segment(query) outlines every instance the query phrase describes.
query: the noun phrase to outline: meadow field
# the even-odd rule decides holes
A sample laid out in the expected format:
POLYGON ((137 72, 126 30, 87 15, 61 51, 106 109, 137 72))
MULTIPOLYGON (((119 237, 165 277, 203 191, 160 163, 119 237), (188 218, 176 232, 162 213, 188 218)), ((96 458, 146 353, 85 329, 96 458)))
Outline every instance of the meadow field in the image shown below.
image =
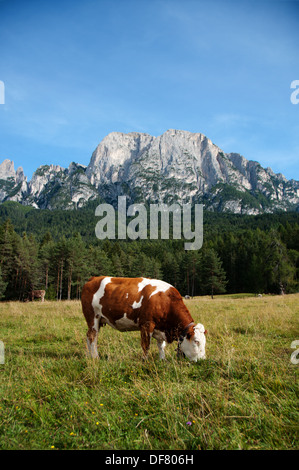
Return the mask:
POLYGON ((207 360, 194 363, 175 357, 176 342, 166 348, 166 361, 159 361, 157 343, 153 339, 148 361, 144 362, 141 357, 140 336, 138 332, 120 333, 108 327, 103 328, 99 337, 99 360, 95 361, 86 357, 86 325, 79 301, 43 302, 0 302, 0 338, 5 348, 5 361, 0 367, 0 449, 99 449, 112 450, 129 449, 168 450, 235 449, 298 449, 298 365, 291 362, 291 343, 299 338, 299 294, 281 296, 236 296, 200 297, 185 301, 194 319, 203 323, 207 331, 207 360))

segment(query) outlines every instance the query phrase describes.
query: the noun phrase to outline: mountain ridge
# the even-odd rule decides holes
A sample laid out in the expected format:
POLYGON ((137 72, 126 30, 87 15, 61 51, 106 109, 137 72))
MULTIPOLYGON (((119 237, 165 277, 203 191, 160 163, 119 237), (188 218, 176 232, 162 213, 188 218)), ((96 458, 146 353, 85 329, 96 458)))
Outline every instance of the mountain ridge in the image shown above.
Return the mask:
POLYGON ((275 174, 270 167, 265 169, 257 161, 249 160, 237 153, 225 153, 204 134, 170 129, 159 136, 155 137, 145 133, 132 132, 128 133, 112 132, 102 140, 93 152, 88 166, 72 162, 67 169, 57 165, 42 165, 34 172, 29 182, 20 166, 15 172, 13 162, 7 159, 0 164, 0 202, 11 200, 38 208, 58 209, 73 209, 83 207, 88 201, 101 200, 115 205, 119 195, 126 195, 129 203, 203 203, 206 209, 213 211, 251 214, 272 213, 278 211, 299 210, 299 182, 295 180, 288 180, 281 173, 275 174))

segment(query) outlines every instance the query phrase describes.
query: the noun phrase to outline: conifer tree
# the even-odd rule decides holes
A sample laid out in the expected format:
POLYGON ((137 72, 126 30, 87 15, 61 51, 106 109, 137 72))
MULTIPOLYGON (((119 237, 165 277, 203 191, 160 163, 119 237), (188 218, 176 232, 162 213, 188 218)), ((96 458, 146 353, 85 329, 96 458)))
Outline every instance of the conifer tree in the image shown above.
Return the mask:
POLYGON ((5 295, 6 288, 7 286, 7 282, 5 282, 3 278, 2 273, 1 264, 0 267, 0 299, 2 299, 5 295))
POLYGON ((226 290, 226 275, 224 270, 222 267, 222 263, 215 250, 211 248, 209 248, 204 251, 202 255, 201 266, 201 286, 204 292, 205 293, 211 295, 212 299, 216 293, 224 293, 226 290))
POLYGON ((278 237, 275 231, 271 231, 269 235, 269 243, 265 254, 266 266, 266 274, 267 272, 269 291, 285 295, 288 285, 293 283, 296 270, 295 266, 291 263, 285 246, 278 237))
POLYGON ((161 265, 163 280, 169 283, 175 287, 178 288, 178 286, 180 278, 180 268, 179 263, 177 260, 177 255, 176 255, 171 252, 169 252, 165 251, 162 258, 162 267, 161 265))

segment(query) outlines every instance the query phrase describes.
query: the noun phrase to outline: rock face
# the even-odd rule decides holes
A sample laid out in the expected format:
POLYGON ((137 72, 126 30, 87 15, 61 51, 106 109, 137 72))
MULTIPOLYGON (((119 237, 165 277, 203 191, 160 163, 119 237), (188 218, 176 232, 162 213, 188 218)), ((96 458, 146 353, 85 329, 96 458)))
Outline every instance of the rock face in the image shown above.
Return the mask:
POLYGON ((44 165, 39 167, 34 173, 30 182, 28 183, 21 167, 15 173, 13 162, 6 160, 0 166, 0 201, 10 200, 17 201, 25 205, 32 205, 33 207, 46 209, 70 209, 79 208, 85 205, 87 201, 98 198, 98 191, 91 184, 86 175, 86 167, 82 165, 74 163, 70 164, 67 170, 58 165, 44 165))
POLYGON ((239 154, 232 153, 226 154, 202 134, 176 130, 169 130, 159 137, 153 137, 147 134, 133 133, 126 134, 118 133, 111 133, 102 141, 94 152, 86 171, 87 176, 105 200, 113 203, 118 195, 126 194, 131 202, 164 202, 169 204, 177 201, 182 203, 193 202, 202 202, 209 210, 253 214, 281 210, 296 209, 299 204, 299 182, 293 180, 289 181, 281 174, 276 174, 269 168, 263 169, 259 163, 247 160, 239 154))
POLYGON ((98 193, 95 187, 92 186, 86 175, 86 167, 72 162, 66 170, 58 165, 45 165, 38 168, 34 173, 31 180, 28 185, 28 193, 24 203, 40 208, 55 209, 68 209, 79 208, 85 205, 86 201, 98 198, 98 193))
POLYGON ((23 202, 25 196, 27 192, 27 179, 25 176, 21 167, 18 168, 16 172, 14 169, 14 163, 6 158, 0 165, 0 201, 8 199, 14 201, 23 202))
POLYGON ((206 210, 253 214, 283 210, 299 210, 299 182, 292 180, 288 181, 283 175, 274 173, 270 168, 265 169, 257 162, 247 160, 241 155, 234 153, 226 154, 202 134, 176 130, 169 130, 157 138, 147 134, 134 132, 126 134, 114 132, 105 137, 93 153, 88 167, 79 164, 71 163, 68 169, 52 165, 39 167, 28 184, 21 168, 14 172, 13 162, 6 160, 0 165, 0 200, 16 200, 24 204, 47 209, 59 208, 68 209, 81 207, 89 201, 100 198, 115 205, 118 195, 127 195, 129 203, 135 202, 194 203, 203 203, 206 210))

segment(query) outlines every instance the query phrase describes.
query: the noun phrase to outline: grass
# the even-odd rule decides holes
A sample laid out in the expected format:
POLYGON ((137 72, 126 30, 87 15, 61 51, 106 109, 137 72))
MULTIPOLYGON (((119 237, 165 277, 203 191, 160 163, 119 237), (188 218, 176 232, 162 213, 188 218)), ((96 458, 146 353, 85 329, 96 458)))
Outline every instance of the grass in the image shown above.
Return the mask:
POLYGON ((233 298, 222 296, 213 300, 207 297, 185 300, 194 319, 203 323, 208 331, 206 360, 192 364, 185 360, 177 360, 175 353, 176 344, 167 346, 165 362, 159 361, 155 339, 152 344, 149 360, 144 363, 141 359, 139 332, 120 333, 107 326, 102 329, 99 340, 100 359, 96 362, 86 357, 86 325, 78 301, 21 303, 13 302, 0 304, 0 338, 5 346, 5 364, 0 366, 0 449, 95 449, 118 450, 122 449, 183 450, 212 449, 298 449, 298 365, 291 363, 291 342, 298 339, 299 294, 286 296, 242 297, 233 298))

